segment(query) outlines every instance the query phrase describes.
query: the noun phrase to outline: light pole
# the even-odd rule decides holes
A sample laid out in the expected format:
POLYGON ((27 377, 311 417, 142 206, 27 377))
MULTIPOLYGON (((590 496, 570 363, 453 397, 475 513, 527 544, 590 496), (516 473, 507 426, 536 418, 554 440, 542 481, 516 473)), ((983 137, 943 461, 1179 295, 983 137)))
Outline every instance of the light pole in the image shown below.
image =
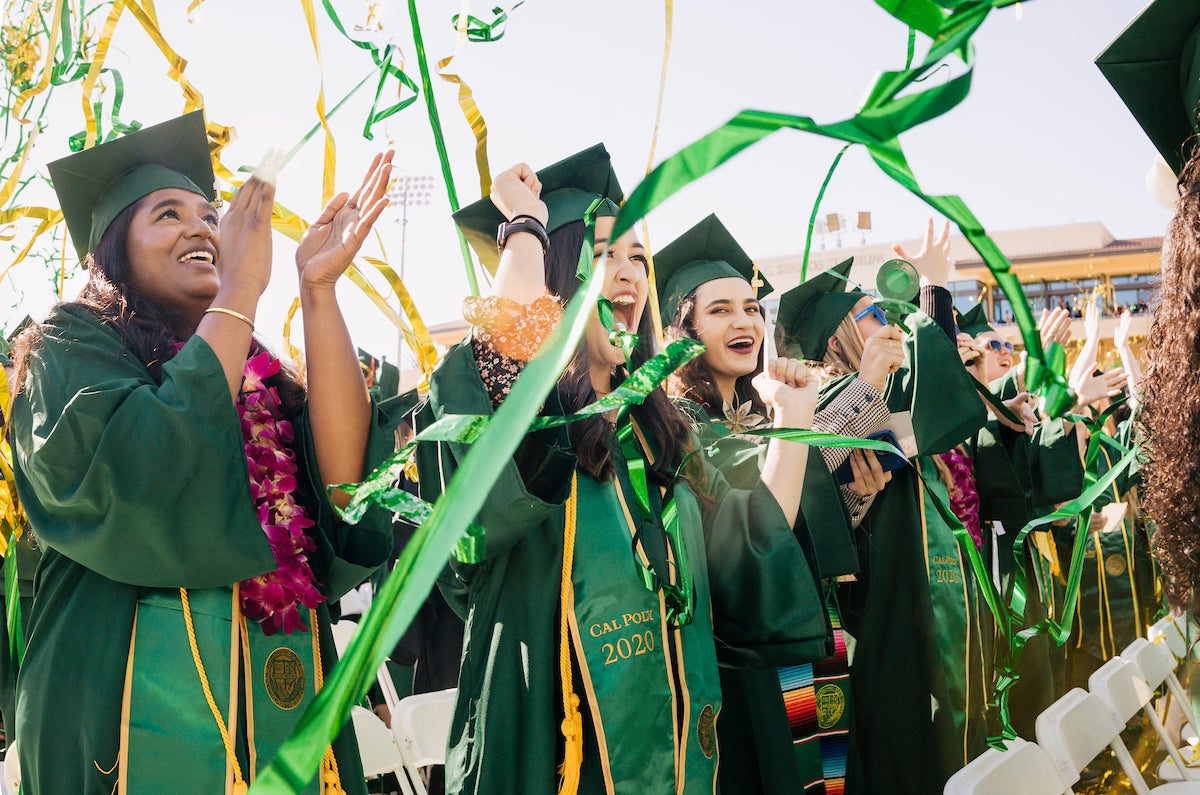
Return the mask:
MULTIPOLYGON (((408 207, 413 206, 425 206, 430 203, 435 182, 435 177, 424 175, 402 175, 397 177, 388 193, 388 198, 393 206, 399 205, 401 209, 401 218, 397 220, 401 227, 401 242, 399 275, 402 282, 405 278, 406 229, 408 220, 408 207)), ((406 347, 403 331, 398 331, 398 340, 397 363, 403 364, 406 347)), ((404 312, 403 306, 398 306, 400 313, 404 312)))

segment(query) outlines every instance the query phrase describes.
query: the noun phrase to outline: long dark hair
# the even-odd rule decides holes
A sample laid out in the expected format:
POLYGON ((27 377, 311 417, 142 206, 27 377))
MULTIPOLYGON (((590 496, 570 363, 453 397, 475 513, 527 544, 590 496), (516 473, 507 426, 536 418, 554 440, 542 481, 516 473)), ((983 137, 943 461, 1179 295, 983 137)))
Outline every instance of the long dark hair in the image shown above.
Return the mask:
MULTIPOLYGON (((118 332, 130 354, 143 364, 156 384, 162 382, 162 365, 173 357, 178 344, 189 335, 181 331, 182 320, 176 311, 151 301, 137 291, 132 284, 128 255, 129 231, 131 221, 145 199, 143 198, 121 211, 109 225, 92 253, 85 261, 88 271, 88 281, 75 301, 62 304, 85 309, 118 332)), ((268 385, 277 389, 285 416, 290 419, 298 415, 303 406, 304 388, 297 375, 281 365, 280 375, 268 379, 268 385)), ((17 370, 17 391, 23 385, 28 355, 41 341, 40 327, 36 323, 30 325, 14 343, 14 358, 17 370)), ((256 338, 252 347, 262 349, 262 343, 256 338)))
MULTIPOLYGON (((650 469, 652 479, 659 485, 668 486, 673 482, 679 463, 690 448, 690 425, 670 401, 662 389, 654 389, 641 406, 633 407, 631 414, 657 449, 657 457, 650 469)), ((576 275, 580 251, 584 241, 585 227, 583 221, 576 221, 559 228, 550 234, 551 245, 545 260, 545 278, 548 291, 566 301, 570 299, 581 284, 576 275)), ((613 473, 612 455, 607 445, 608 429, 606 420, 598 415, 568 425, 573 448, 583 469, 598 480, 609 477, 613 473)), ((592 382, 586 344, 581 343, 558 383, 557 393, 565 411, 571 414, 597 399, 592 382)), ((652 323, 648 312, 643 312, 638 328, 639 341, 630 358, 635 369, 656 353, 656 342, 652 323)), ((613 388, 628 375, 625 366, 619 366, 613 376, 613 388)), ((703 485, 688 467, 690 481, 696 486, 703 485)))
POLYGON ((1200 583, 1200 491, 1195 487, 1200 478, 1200 383, 1195 376, 1200 367, 1200 161, 1195 156, 1186 164, 1179 181, 1180 200, 1164 241, 1160 295, 1145 348, 1149 364, 1144 381, 1144 396, 1139 420, 1149 460, 1144 475, 1146 512, 1158 525, 1153 540, 1157 557, 1163 571, 1165 591, 1172 605, 1183 608, 1190 604, 1193 589, 1200 583))
MULTIPOLYGON (((704 356, 699 356, 683 365, 669 377, 667 391, 672 397, 685 398, 700 405, 717 419, 722 415, 723 398, 712 376, 712 370, 704 363, 704 356)), ((686 337, 699 341, 699 335, 695 327, 696 291, 692 290, 681 302, 675 316, 663 333, 668 342, 686 337)), ((760 345, 757 371, 738 377, 735 382, 734 393, 739 404, 750 403, 753 411, 765 417, 769 413, 751 382, 762 366, 765 347, 760 345)))

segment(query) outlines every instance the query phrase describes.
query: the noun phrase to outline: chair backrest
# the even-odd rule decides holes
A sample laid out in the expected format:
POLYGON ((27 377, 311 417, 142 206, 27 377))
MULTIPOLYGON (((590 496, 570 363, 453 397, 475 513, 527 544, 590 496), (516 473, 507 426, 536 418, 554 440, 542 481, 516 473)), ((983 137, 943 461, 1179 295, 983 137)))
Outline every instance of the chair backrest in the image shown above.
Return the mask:
POLYGON ((1136 667, 1119 657, 1115 657, 1107 662, 1089 676, 1089 690, 1100 697, 1109 707, 1115 720, 1123 726, 1149 702, 1152 696, 1151 688, 1136 667))
POLYGON ((340 621, 331 623, 330 627, 333 637, 334 643, 339 659, 343 657, 359 626, 354 621, 340 621))
POLYGON ((20 792, 22 778, 17 751, 16 741, 14 740, 6 747, 3 765, 3 784, 6 792, 15 794, 20 792))
POLYGON ((1174 619, 1168 616, 1161 619, 1149 628, 1147 635, 1150 641, 1157 642, 1157 638, 1161 637, 1175 658, 1181 661, 1186 655, 1186 641, 1174 619))
POLYGON ((1121 659, 1133 664, 1145 679, 1152 690, 1157 689, 1167 678, 1176 666, 1176 660, 1164 643, 1153 643, 1142 638, 1136 638, 1120 655, 1121 659))
POLYGON ((1007 750, 990 749, 953 775, 944 787, 944 795, 1061 795, 1069 786, 1060 776, 1050 755, 1037 744, 1017 738, 1009 742, 1007 750))
POLYGON ((1037 742, 1050 756, 1059 775, 1067 787, 1078 782, 1080 771, 1096 757, 1119 733, 1123 726, 1116 723, 1108 706, 1094 694, 1075 687, 1049 707, 1036 719, 1035 728, 1037 742))
POLYGON ((355 705, 352 709, 351 717, 362 763, 364 776, 370 778, 397 771, 403 766, 403 760, 390 732, 387 727, 375 714, 360 706, 355 705))
POLYGON ((413 695, 400 700, 398 707, 392 714, 392 732, 407 766, 421 767, 434 764, 444 764, 450 725, 457 693, 456 688, 440 691, 413 695))

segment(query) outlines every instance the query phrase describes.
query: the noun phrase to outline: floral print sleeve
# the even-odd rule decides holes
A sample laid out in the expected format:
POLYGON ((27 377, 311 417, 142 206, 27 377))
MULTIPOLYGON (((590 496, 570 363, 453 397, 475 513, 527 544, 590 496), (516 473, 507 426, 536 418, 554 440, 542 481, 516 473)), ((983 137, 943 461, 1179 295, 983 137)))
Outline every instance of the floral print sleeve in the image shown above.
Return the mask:
POLYGON ((499 405, 507 395, 528 360, 532 358, 550 332, 562 318, 562 301, 554 296, 546 293, 526 306, 501 296, 471 297, 464 301, 463 316, 472 327, 471 342, 473 355, 494 407, 499 405))

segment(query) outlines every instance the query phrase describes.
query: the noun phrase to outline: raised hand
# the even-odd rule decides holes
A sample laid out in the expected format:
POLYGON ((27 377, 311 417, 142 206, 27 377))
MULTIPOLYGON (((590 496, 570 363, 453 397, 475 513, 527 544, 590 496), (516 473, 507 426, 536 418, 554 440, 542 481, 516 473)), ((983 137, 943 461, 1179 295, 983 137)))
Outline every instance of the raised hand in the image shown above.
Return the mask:
POLYGON ((1018 425, 1001 415, 997 415, 998 421, 1007 427, 1020 433, 1032 435, 1037 421, 1035 410, 1037 398, 1029 393, 1022 391, 1012 398, 1004 401, 1004 405, 1022 422, 1018 425))
POLYGON ((1038 324, 1038 328, 1043 348, 1054 341, 1065 346, 1071 339, 1071 315, 1068 309, 1056 308, 1050 311, 1043 309, 1038 324))
POLYGON ((520 163, 499 174, 493 179, 490 196, 493 203, 509 221, 518 215, 529 215, 535 217, 544 224, 547 222, 548 212, 545 204, 540 200, 541 184, 532 168, 524 163, 520 163))
POLYGON ((963 365, 976 380, 986 383, 987 361, 985 354, 976 344, 973 338, 968 334, 960 332, 956 338, 958 352, 963 365))
POLYGON ((332 198, 319 217, 306 231, 296 251, 296 262, 302 286, 332 286, 350 265, 377 218, 388 204, 386 193, 392 169, 393 151, 375 156, 361 184, 354 194, 340 193, 332 198))
MULTIPOLYGON (((273 177, 261 178, 257 170, 237 191, 220 221, 220 253, 216 265, 222 289, 227 292, 245 292, 258 297, 265 291, 270 279, 272 260, 272 239, 271 220, 275 191, 273 177)), ((269 153, 264 160, 264 166, 270 162, 272 157, 269 153)))
POLYGON ((1096 305, 1094 301, 1089 300, 1085 306, 1084 319, 1085 339, 1089 341, 1099 340, 1100 330, 1101 309, 1096 305))
POLYGON ((859 368, 859 377, 882 392, 889 374, 896 372, 903 363, 904 358, 903 334, 897 326, 884 326, 871 335, 865 342, 859 368))
POLYGON ((1113 339, 1114 346, 1119 350, 1129 346, 1130 337, 1130 333, 1133 317, 1131 312, 1126 309, 1120 316, 1114 330, 1113 339))
POLYGON ((1128 378, 1123 368, 1119 367, 1095 375, 1095 361, 1085 370, 1086 374, 1071 384, 1077 395, 1076 409, 1080 409, 1104 399, 1118 396, 1128 383, 1128 378))
POLYGON ((892 249, 896 256, 911 262, 917 270, 923 285, 928 284, 945 287, 948 282, 951 263, 949 238, 950 220, 945 221, 941 234, 935 239, 934 232, 934 219, 929 217, 927 224, 921 250, 914 256, 910 256, 899 243, 893 244, 892 249))
POLYGON ((765 404, 775 409, 777 426, 782 418, 792 425, 810 426, 818 398, 818 384, 815 375, 811 373, 803 362, 793 359, 780 358, 769 361, 763 371, 753 379, 752 384, 765 404))

